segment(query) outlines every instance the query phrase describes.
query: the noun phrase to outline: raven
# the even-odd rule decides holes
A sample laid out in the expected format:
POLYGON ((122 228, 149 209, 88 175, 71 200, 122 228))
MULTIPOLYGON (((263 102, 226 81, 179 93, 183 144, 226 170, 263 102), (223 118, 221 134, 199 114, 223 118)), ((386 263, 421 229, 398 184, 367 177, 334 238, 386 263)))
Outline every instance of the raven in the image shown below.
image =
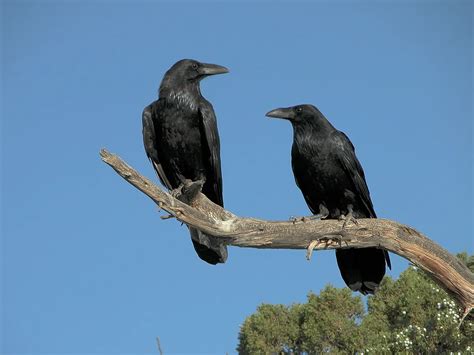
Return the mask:
MULTIPOLYGON (((338 219, 343 218, 377 218, 371 201, 363 170, 355 154, 354 147, 348 137, 333 126, 314 105, 299 105, 293 107, 274 109, 265 116, 286 119, 292 123, 294 135, 291 154, 292 158, 292 168, 297 185, 300 189, 308 206, 313 214, 319 214, 320 218, 338 219)), ((390 260, 387 251, 371 247, 359 249, 336 249, 336 258, 343 279, 350 289, 365 294, 373 294, 378 287, 385 273, 385 262, 390 267, 390 260)))
MULTIPOLYGON (((210 200, 223 207, 223 199, 220 154, 220 145, 216 117, 212 105, 200 93, 200 81, 204 78, 211 75, 227 73, 228 69, 220 65, 202 63, 192 59, 183 59, 174 64, 165 74, 159 89, 159 98, 145 108, 142 115, 143 131, 143 139, 146 153, 163 184, 170 190, 178 189, 183 186, 186 180, 197 181, 203 181, 202 191, 210 200)), ((227 251, 226 246, 194 228, 190 228, 191 238, 195 249, 199 257, 210 264, 224 263, 227 258, 227 251)))

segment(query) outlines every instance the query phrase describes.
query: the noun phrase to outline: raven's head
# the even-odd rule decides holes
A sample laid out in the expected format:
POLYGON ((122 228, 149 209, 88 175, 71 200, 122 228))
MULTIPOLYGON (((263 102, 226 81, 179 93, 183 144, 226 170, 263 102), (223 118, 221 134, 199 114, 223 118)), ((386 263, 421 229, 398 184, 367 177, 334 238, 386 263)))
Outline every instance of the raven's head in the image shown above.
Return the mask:
POLYGON ((175 63, 166 73, 160 86, 160 90, 165 89, 171 90, 191 85, 197 85, 204 78, 211 75, 221 74, 230 72, 227 68, 219 65, 214 64, 202 63, 198 61, 190 59, 184 59, 175 63))
POLYGON ((317 123, 317 120, 321 117, 325 118, 316 107, 312 105, 308 104, 304 104, 291 107, 275 109, 265 114, 267 117, 278 118, 289 120, 292 124, 296 124, 308 122, 317 123))
POLYGON ((291 107, 274 109, 266 114, 267 117, 279 118, 288 120, 291 122, 295 132, 318 132, 321 134, 325 134, 335 129, 331 124, 315 106, 308 104, 303 104, 291 107))

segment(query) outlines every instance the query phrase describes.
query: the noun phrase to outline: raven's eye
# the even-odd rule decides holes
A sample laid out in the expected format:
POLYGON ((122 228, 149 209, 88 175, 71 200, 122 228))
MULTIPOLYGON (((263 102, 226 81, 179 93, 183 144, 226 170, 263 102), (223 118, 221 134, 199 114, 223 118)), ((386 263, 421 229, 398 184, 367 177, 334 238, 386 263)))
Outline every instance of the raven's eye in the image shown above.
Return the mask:
POLYGON ((193 63, 192 66, 193 69, 197 69, 198 68, 198 64, 197 63, 193 63))
POLYGON ((298 113, 302 112, 302 108, 301 107, 297 107, 296 110, 298 113))

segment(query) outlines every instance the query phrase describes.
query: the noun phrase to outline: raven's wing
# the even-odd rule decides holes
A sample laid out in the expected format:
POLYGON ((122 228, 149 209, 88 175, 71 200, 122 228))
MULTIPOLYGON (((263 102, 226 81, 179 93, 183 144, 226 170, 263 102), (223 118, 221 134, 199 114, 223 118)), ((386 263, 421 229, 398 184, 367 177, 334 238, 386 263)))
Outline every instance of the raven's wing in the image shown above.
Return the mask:
POLYGON ((144 145, 146 153, 149 159, 152 163, 155 170, 162 184, 170 190, 173 189, 169 181, 164 172, 162 165, 160 164, 158 152, 156 148, 156 135, 154 125, 154 118, 153 105, 158 104, 158 102, 154 102, 145 108, 142 114, 143 136, 144 145))
MULTIPOLYGON (((200 125, 202 140, 203 157, 207 157, 206 180, 202 191, 210 200, 219 205, 223 206, 222 181, 220 154, 220 144, 217 126, 217 121, 211 103, 205 102, 201 106, 199 110, 201 118, 200 125)), ((200 258, 211 264, 224 263, 227 258, 227 249, 225 244, 217 239, 211 237, 200 231, 190 228, 191 235, 193 240, 194 247, 200 258)))
MULTIPOLYGON (((355 154, 355 149, 352 143, 349 139, 343 132, 338 131, 332 136, 334 137, 332 141, 337 145, 337 149, 334 149, 337 155, 338 160, 347 175, 352 182, 354 190, 353 192, 357 195, 366 209, 368 216, 366 217, 376 218, 376 214, 371 200, 369 190, 365 179, 365 175, 361 165, 355 154)), ((384 257, 389 268, 391 268, 391 262, 387 251, 383 250, 384 257)), ((373 255, 374 251, 367 251, 367 253, 373 253, 367 256, 369 259, 373 255)), ((371 247, 366 250, 372 249, 371 247)))
POLYGON ((210 187, 205 191, 203 191, 209 199, 223 207, 222 177, 220 155, 220 143, 217 125, 217 122, 215 114, 211 104, 207 102, 200 107, 201 123, 201 130, 203 133, 203 147, 206 151, 208 157, 209 169, 206 179, 206 185, 210 187))
POLYGON ((300 190, 304 197, 305 201, 311 212, 311 213, 315 214, 322 213, 311 198, 307 192, 311 187, 317 179, 317 176, 312 176, 311 173, 306 164, 303 164, 300 157, 296 154, 293 153, 295 150, 295 145, 293 145, 292 149, 292 157, 291 161, 292 169, 295 181, 297 186, 300 190))
POLYGON ((337 156, 337 160, 341 165, 347 176, 353 185, 353 190, 352 192, 356 194, 366 209, 367 217, 376 218, 376 214, 371 200, 369 190, 365 179, 365 175, 361 165, 355 154, 355 148, 347 136, 342 132, 336 131, 333 136, 331 141, 336 145, 336 149, 333 150, 337 156))

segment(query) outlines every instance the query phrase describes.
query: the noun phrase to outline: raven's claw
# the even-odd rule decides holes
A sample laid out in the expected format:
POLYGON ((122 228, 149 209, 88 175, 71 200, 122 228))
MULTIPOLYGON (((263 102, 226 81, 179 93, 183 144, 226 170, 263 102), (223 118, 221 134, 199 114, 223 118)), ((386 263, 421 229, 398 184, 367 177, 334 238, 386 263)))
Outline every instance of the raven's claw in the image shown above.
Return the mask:
POLYGON ((321 213, 310 216, 297 217, 291 216, 289 220, 293 222, 293 224, 300 222, 315 221, 319 221, 325 219, 329 216, 329 212, 325 206, 321 204, 320 204, 319 208, 321 213))
POLYGON ((349 206, 347 215, 341 215, 339 218, 339 220, 343 220, 344 222, 342 228, 342 229, 346 229, 347 225, 351 222, 356 225, 358 225, 359 224, 357 220, 353 215, 352 206, 349 206))

